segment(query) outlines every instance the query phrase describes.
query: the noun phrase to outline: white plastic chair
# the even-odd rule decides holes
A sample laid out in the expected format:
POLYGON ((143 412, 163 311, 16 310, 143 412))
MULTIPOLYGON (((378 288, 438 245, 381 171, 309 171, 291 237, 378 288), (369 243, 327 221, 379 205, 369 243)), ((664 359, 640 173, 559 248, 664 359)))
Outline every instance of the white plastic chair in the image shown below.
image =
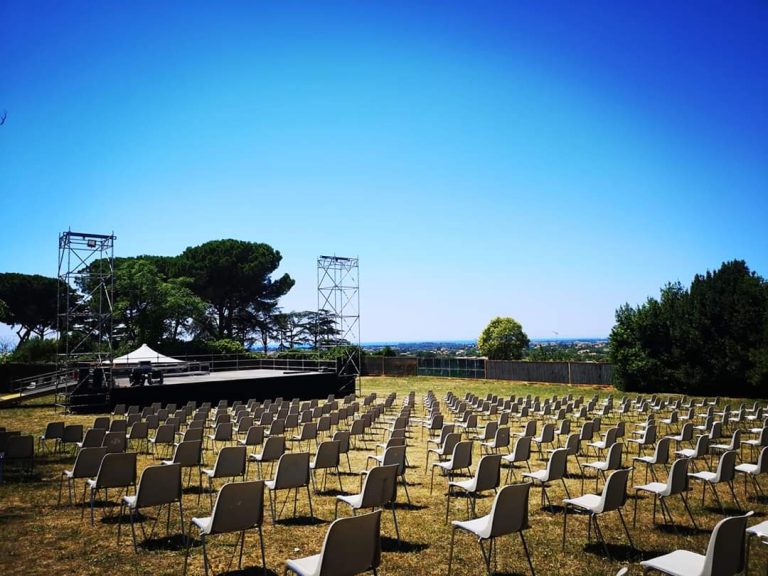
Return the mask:
POLYGON ((724 483, 728 485, 737 508, 741 511, 734 489, 733 482, 735 474, 735 464, 737 456, 737 452, 733 451, 726 451, 720 458, 716 472, 705 471, 689 473, 688 477, 702 481, 702 507, 704 503, 707 484, 711 488, 715 498, 723 513, 725 511, 716 489, 717 484, 724 483))
POLYGON ((369 570, 376 574, 381 561, 380 520, 381 511, 378 510, 364 515, 344 518, 335 520, 328 529, 321 552, 315 555, 297 559, 289 559, 286 563, 284 574, 291 572, 299 576, 333 576, 337 575, 352 576, 369 570))
POLYGON ((432 493, 434 480, 434 473, 436 468, 439 468, 442 473, 448 477, 449 483, 457 471, 470 469, 472 462, 472 441, 461 441, 455 444, 450 460, 443 462, 433 463, 430 486, 430 494, 432 493))
MULTIPOLYGON (((307 451, 303 453, 286 453, 281 456, 278 462, 274 479, 265 481, 265 485, 268 490, 272 520, 273 525, 278 518, 276 490, 294 490, 294 517, 296 513, 298 493, 299 488, 305 487, 309 502, 310 516, 314 517, 310 487, 310 455, 307 451)), ((287 498, 283 505, 287 503, 287 498)))
POLYGON ((540 485, 542 490, 541 497, 541 505, 543 509, 545 501, 550 503, 550 508, 554 509, 546 491, 549 482, 560 480, 569 499, 570 495, 565 479, 568 451, 565 447, 553 451, 545 469, 527 473, 523 473, 523 478, 530 478, 534 484, 540 485))
POLYGON ((656 481, 651 483, 639 486, 635 486, 635 498, 633 518, 633 528, 636 524, 637 506, 639 498, 639 492, 643 491, 651 493, 654 499, 653 506, 653 523, 655 526, 656 520, 657 499, 661 504, 662 515, 665 521, 669 516, 669 521, 674 525, 673 517, 669 508, 665 501, 669 496, 679 495, 690 518, 695 529, 697 528, 696 523, 691 511, 685 494, 688 489, 688 479, 687 472, 689 460, 683 458, 677 460, 672 464, 666 484, 656 481))
POLYGON ((491 490, 495 490, 499 487, 500 481, 500 473, 501 455, 487 455, 482 457, 478 465, 475 475, 470 479, 461 481, 449 481, 446 499, 446 523, 448 520, 451 496, 455 490, 460 490, 465 493, 467 500, 467 511, 470 518, 476 516, 476 498, 482 493, 491 490))
POLYGON ((631 547, 635 548, 621 510, 626 501, 626 491, 627 481, 632 469, 628 468, 614 471, 608 478, 605 484, 601 495, 588 494, 575 498, 567 498, 563 500, 564 505, 563 528, 563 550, 565 549, 568 509, 589 513, 588 540, 591 540, 591 528, 593 523, 596 535, 602 543, 606 556, 610 557, 606 541, 599 526, 597 517, 602 514, 613 511, 617 511, 631 547))
POLYGON ((86 479, 95 477, 98 473, 101 462, 107 451, 104 447, 82 448, 77 455, 72 469, 63 471, 61 476, 59 490, 57 505, 61 504, 61 496, 64 479, 68 484, 69 502, 71 506, 73 502, 73 496, 76 479, 86 479))
POLYGON ((590 468, 595 470, 595 489, 597 492, 598 486, 598 482, 600 475, 605 480, 605 473, 609 471, 617 470, 622 467, 623 449, 624 443, 615 443, 610 446, 607 456, 605 460, 585 463, 582 468, 582 477, 581 485, 582 493, 584 490, 584 480, 586 476, 584 473, 585 469, 590 468))
MULTIPOLYGON (((217 534, 239 532, 239 538, 240 550, 238 568, 241 568, 246 531, 255 528, 259 534, 263 572, 266 576, 265 552, 262 528, 263 520, 263 502, 264 480, 229 483, 222 486, 217 496, 211 516, 199 518, 193 517, 191 521, 189 533, 191 537, 192 526, 196 526, 199 530, 200 538, 202 542, 204 569, 207 576, 210 563, 208 557, 206 542, 206 537, 217 534)), ((186 574, 191 541, 189 537, 186 547, 184 565, 184 574, 186 574)))
POLYGON ((768 447, 761 448, 761 450, 756 464, 747 463, 743 463, 735 466, 734 471, 744 473, 745 495, 748 499, 747 484, 747 478, 751 479, 754 487, 756 496, 763 495, 763 491, 760 486, 757 478, 759 475, 768 474, 768 447))
POLYGON ((655 571, 672 576, 735 576, 742 573, 745 569, 745 544, 747 519, 753 514, 751 511, 744 515, 726 518, 717 523, 711 535, 705 556, 685 550, 676 550, 670 553, 640 563, 645 574, 651 571, 655 571))
MULTIPOLYGON (((181 529, 184 536, 184 523, 182 497, 181 464, 176 464, 150 466, 144 469, 135 495, 126 495, 121 499, 120 514, 121 518, 126 508, 129 514, 134 551, 138 551, 135 527, 135 516, 141 510, 147 508, 168 506, 168 511, 166 531, 169 532, 170 528, 171 504, 178 503, 181 529)), ((148 537, 142 522, 141 526, 142 532, 145 540, 151 539, 160 516, 160 510, 153 524, 148 537)), ((118 523, 117 542, 119 546, 120 540, 122 523, 118 523)))
POLYGON ((515 443, 514 449, 509 454, 502 456, 502 461, 508 465, 507 471, 506 482, 509 483, 510 472, 516 479, 515 467, 515 463, 524 462, 530 472, 531 470, 529 461, 531 452, 531 437, 519 437, 515 443))
POLYGON ((447 574, 450 576, 451 570, 456 530, 460 529, 469 532, 477 537, 488 575, 491 575, 491 561, 495 559, 495 539, 508 534, 519 533, 532 575, 536 576, 524 536, 523 531, 529 528, 528 521, 528 501, 531 483, 525 483, 504 486, 495 497, 490 513, 485 516, 465 521, 452 521, 452 529, 448 569, 447 574), (487 551, 482 543, 489 540, 489 546, 487 551))
POLYGON ((338 507, 339 501, 348 504, 353 511, 361 509, 379 509, 389 506, 392 512, 395 529, 398 542, 400 541, 400 536, 395 507, 397 484, 398 465, 394 464, 385 466, 378 466, 366 472, 361 492, 353 495, 340 495, 336 496, 334 519, 338 518, 338 507))

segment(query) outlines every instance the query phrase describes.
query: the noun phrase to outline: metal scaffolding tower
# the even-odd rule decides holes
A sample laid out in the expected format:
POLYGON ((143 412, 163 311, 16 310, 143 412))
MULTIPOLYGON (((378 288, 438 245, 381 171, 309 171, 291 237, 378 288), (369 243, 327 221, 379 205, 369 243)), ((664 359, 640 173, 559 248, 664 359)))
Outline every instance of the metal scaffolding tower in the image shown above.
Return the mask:
POLYGON ((325 311, 334 318, 337 332, 336 344, 346 345, 339 372, 344 375, 350 375, 356 378, 360 375, 360 331, 359 264, 358 258, 330 256, 319 256, 317 263, 318 289, 318 312, 325 311))
POLYGON ((104 383, 103 362, 112 360, 113 297, 114 287, 114 234, 106 235, 66 231, 59 235, 58 270, 59 288, 57 325, 59 336, 57 363, 60 373, 65 370, 71 373, 79 362, 88 361, 99 369, 92 375, 100 383, 104 383))

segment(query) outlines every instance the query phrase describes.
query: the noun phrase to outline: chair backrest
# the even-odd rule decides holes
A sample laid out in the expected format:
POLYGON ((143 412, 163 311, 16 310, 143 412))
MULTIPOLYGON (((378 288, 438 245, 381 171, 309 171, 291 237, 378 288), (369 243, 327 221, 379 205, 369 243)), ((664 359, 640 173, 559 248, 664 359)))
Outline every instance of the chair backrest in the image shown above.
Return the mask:
POLYGON ((377 510, 371 513, 339 519, 334 521, 329 528, 325 538, 321 555, 319 576, 353 575, 377 568, 381 562, 380 519, 381 511, 377 510))
POLYGON ((541 443, 550 443, 554 441, 555 433, 555 425, 552 423, 548 423, 543 426, 540 438, 541 443))
POLYGON ((313 463, 313 469, 332 468, 339 466, 339 442, 330 440, 321 442, 317 449, 313 463))
POLYGON ((204 429, 202 427, 198 428, 190 427, 184 431, 183 441, 195 441, 199 440, 202 441, 204 429))
POLYGON ((616 439, 618 430, 615 426, 606 430, 605 443, 605 448, 609 448, 616 443, 616 439))
POLYGON ((524 428, 523 435, 526 436, 531 437, 535 436, 537 428, 537 420, 529 420, 526 424, 524 428))
POLYGON ((566 448, 561 448, 553 451, 547 464, 547 476, 546 481, 551 481, 558 480, 564 477, 566 471, 568 451, 566 448))
POLYGON ((734 450, 730 450, 723 453, 719 461, 715 481, 718 482, 728 482, 732 481, 735 475, 735 468, 736 460, 738 456, 738 452, 734 450))
POLYGON ((82 446, 83 448, 88 447, 101 447, 106 434, 106 430, 101 428, 92 428, 87 430, 86 430, 82 446))
POLYGON ((263 521, 263 505, 264 483, 263 479, 258 481, 233 482, 225 484, 220 490, 214 505, 210 527, 210 534, 233 532, 238 532, 261 525, 263 521))
POLYGON ((496 448, 507 447, 510 442, 510 431, 509 427, 505 426, 500 426, 497 430, 493 441, 496 448))
POLYGON ((680 434, 680 439, 685 442, 687 441, 691 441, 693 437, 693 429, 694 431, 693 422, 687 421, 682 427, 680 434))
POLYGON ((169 465, 157 465, 149 466, 143 470, 136 495, 136 509, 145 507, 158 506, 174 502, 180 501, 182 496, 182 488, 181 467, 179 463, 169 465))
POLYGON ((705 434, 698 437, 695 450, 694 458, 704 457, 708 454, 709 448, 710 438, 708 434, 705 434))
POLYGON ((571 424, 570 420, 566 419, 561 419, 557 433, 559 435, 565 435, 570 434, 571 424))
POLYGON ((671 439, 667 437, 662 437, 658 442, 655 449, 654 456, 654 463, 659 464, 667 464, 669 461, 669 450, 671 439))
POLYGON ((96 417, 94 421, 93 428, 98 429, 108 430, 110 426, 110 418, 107 416, 102 416, 100 417, 96 417))
POLYGON ((302 487, 308 485, 310 477, 310 455, 307 451, 297 453, 284 453, 278 461, 277 468, 275 474, 275 489, 282 489, 302 487))
POLYGON ((579 453, 581 437, 580 433, 572 433, 568 435, 566 440, 565 449, 568 455, 575 455, 579 453))
POLYGON ((175 438, 175 426, 167 424, 162 424, 157 428, 154 439, 153 439, 155 443, 162 444, 169 444, 174 442, 175 438))
POLYGON ((333 440, 339 442, 339 452, 343 454, 349 452, 349 441, 350 435, 349 431, 343 430, 339 430, 334 433, 333 440))
POLYGON ((214 477, 228 477, 243 476, 246 468, 246 446, 227 446, 222 448, 217 457, 214 469, 214 477))
POLYGON ((30 459, 34 457, 34 437, 31 435, 12 435, 7 437, 7 441, 4 456, 7 459, 30 459))
POLYGON ((688 459, 682 458, 674 461, 670 469, 667 482, 667 487, 665 491, 665 495, 675 495, 685 492, 688 488, 688 459))
POLYGON ((591 441, 593 434, 593 422, 589 421, 582 424, 580 438, 581 441, 591 441))
POLYGON ((526 461, 530 458, 531 448, 531 437, 525 436, 517 439, 514 449, 514 462, 519 462, 526 461))
POLYGON ((497 494, 491 509, 491 526, 490 537, 498 537, 525 529, 528 525, 528 501, 531 483, 526 481, 525 483, 504 486, 497 494))
POLYGON ((745 543, 747 519, 754 513, 750 511, 744 515, 726 518, 717 523, 711 535, 707 549, 704 566, 702 572, 702 576, 728 576, 742 573, 745 567, 745 543))
POLYGON ((404 475, 406 463, 406 445, 401 445, 399 446, 388 446, 385 450, 382 462, 383 466, 397 464, 398 466, 398 475, 404 475))
POLYGON ((264 441, 264 427, 259 425, 253 425, 248 428, 245 440, 245 446, 252 446, 261 445, 264 441))
POLYGON ((379 466, 372 468, 366 475, 362 490, 362 498, 360 508, 371 508, 384 506, 395 501, 396 497, 397 479, 399 466, 395 465, 379 466))
POLYGON ((146 422, 140 421, 135 423, 131 426, 129 435, 131 439, 146 439, 148 436, 148 427, 146 422))
POLYGON ((65 427, 65 423, 62 421, 58 422, 51 422, 47 423, 45 431, 43 437, 45 439, 61 439, 63 436, 65 427))
POLYGON ((626 500, 626 486, 629 475, 632 470, 631 468, 616 470, 609 476, 603 488, 601 496, 601 505, 598 512, 607 512, 621 508, 624 504, 626 500))
POLYGON ((72 424, 65 426, 62 438, 62 443, 72 443, 81 442, 83 439, 83 425, 79 424, 72 424))
POLYGON ((757 466, 757 474, 764 474, 768 473, 768 447, 762 447, 758 457, 757 466))
POLYGON ((137 454, 132 452, 129 453, 123 452, 117 453, 107 453, 103 458, 96 477, 96 487, 101 488, 124 487, 135 484, 136 478, 136 466, 137 454))
POLYGON ((265 441, 261 456, 261 461, 271 461, 278 460, 285 452, 285 436, 270 436, 265 441))
POLYGON ((110 431, 105 434, 102 442, 102 446, 106 447, 109 453, 125 452, 127 441, 125 431, 110 431))
POLYGON ((482 457, 478 465, 475 477, 475 489, 477 492, 494 489, 498 487, 500 483, 500 477, 501 455, 487 455, 482 457))
POLYGON ((202 440, 185 440, 177 445, 174 454, 173 462, 184 467, 198 466, 201 462, 202 448, 202 440))
POLYGON ((451 461, 452 469, 457 470, 455 469, 470 468, 472 461, 472 449, 473 445, 472 441, 461 441, 456 444, 453 451, 451 461))
POLYGON ((74 478, 90 478, 97 475, 103 458, 108 453, 105 447, 89 447, 87 448, 82 448, 78 453, 73 467, 72 474, 74 478))
POLYGON ((614 442, 610 447, 606 461, 607 463, 607 470, 616 470, 621 468, 622 464, 623 448, 624 444, 622 443, 614 442))
POLYGON ((459 433, 452 432, 447 434, 441 446, 440 450, 441 454, 446 455, 453 452, 456 445, 460 442, 461 438, 461 434, 459 433))
POLYGON ((651 444, 656 442, 657 428, 655 424, 648 424, 645 431, 643 438, 643 444, 651 444))

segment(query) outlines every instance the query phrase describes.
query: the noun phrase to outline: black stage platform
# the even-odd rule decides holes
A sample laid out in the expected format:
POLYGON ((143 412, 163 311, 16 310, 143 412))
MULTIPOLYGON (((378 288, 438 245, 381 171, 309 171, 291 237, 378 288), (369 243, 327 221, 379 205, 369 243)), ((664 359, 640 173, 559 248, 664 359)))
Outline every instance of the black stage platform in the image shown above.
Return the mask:
POLYGON ((110 394, 110 410, 117 404, 147 406, 157 401, 163 404, 172 403, 182 406, 188 401, 217 403, 221 400, 227 400, 230 404, 235 400, 246 401, 253 398, 259 401, 281 397, 285 399, 299 398, 303 400, 324 398, 333 393, 337 398, 355 392, 355 383, 353 377, 338 375, 334 372, 306 372, 259 369, 252 370, 226 371, 201 374, 166 377, 162 385, 155 385, 128 387, 127 380, 119 381, 110 394))

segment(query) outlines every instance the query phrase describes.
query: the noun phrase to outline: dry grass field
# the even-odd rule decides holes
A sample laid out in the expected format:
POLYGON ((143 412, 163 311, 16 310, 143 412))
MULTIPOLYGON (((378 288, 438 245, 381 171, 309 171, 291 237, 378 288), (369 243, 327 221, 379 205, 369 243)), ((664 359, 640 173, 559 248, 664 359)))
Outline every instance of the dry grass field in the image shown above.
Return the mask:
MULTIPOLYGON (((103 515, 109 508, 98 508, 95 526, 90 525, 87 511, 81 520, 81 505, 69 506, 56 503, 61 471, 71 466, 75 457, 57 454, 37 457, 33 475, 21 477, 10 469, 0 487, 0 575, 20 574, 181 574, 184 562, 184 547, 178 522, 172 523, 170 538, 166 538, 164 522, 159 522, 156 536, 134 553, 127 520, 103 515), (118 521, 123 523, 123 536, 119 546, 117 542, 118 521)), ((678 527, 652 523, 652 500, 642 496, 638 508, 637 527, 631 528, 634 491, 630 484, 625 514, 635 546, 631 549, 616 513, 600 518, 612 559, 605 557, 601 544, 587 542, 587 517, 569 515, 566 550, 561 545, 563 525, 562 498, 566 495, 558 482, 549 491, 556 510, 540 509, 540 488, 531 488, 529 506, 530 529, 525 534, 537 575, 613 575, 622 566, 630 566, 630 574, 642 574, 639 561, 679 548, 704 553, 711 529, 723 516, 709 492, 702 507, 700 484, 694 483, 688 497, 699 528, 693 529, 679 499, 670 503, 678 527)), ((446 479, 436 477, 434 493, 429 494, 429 475, 425 472, 426 438, 414 425, 408 441, 408 489, 413 505, 407 505, 404 492, 399 489, 397 513, 402 540, 398 547, 389 511, 382 515, 383 556, 380 574, 395 576, 436 575, 447 573, 451 525, 445 522, 446 479)), ((283 574, 286 559, 318 553, 334 513, 336 478, 329 477, 327 491, 313 494, 314 518, 310 518, 305 492, 300 494, 296 519, 289 502, 283 513, 284 518, 273 526, 265 496, 264 542, 269 573, 283 574)), ((410 390, 416 393, 416 417, 424 417, 423 395, 431 389, 441 401, 449 390, 457 394, 537 395, 543 398, 570 393, 590 399, 594 394, 622 396, 612 389, 450 379, 381 377, 362 379, 363 394, 376 392, 380 402, 391 392, 397 392, 397 409, 410 390)), ((49 421, 61 420, 90 426, 95 415, 64 415, 43 401, 22 407, 0 410, 0 426, 40 436, 49 421)), ((453 572, 457 575, 479 575, 485 573, 477 541, 465 532, 457 533, 453 572)), ((514 535, 497 542, 498 572, 506 574, 530 574, 519 537, 514 535)), ((236 573, 235 535, 211 537, 209 550, 216 573, 236 573)), ((352 475, 346 470, 346 460, 342 460, 342 482, 347 493, 358 492, 358 471, 365 469, 366 457, 374 451, 373 441, 350 452, 352 475)), ((184 493, 185 531, 192 517, 210 514, 207 494, 198 501, 196 484, 184 493)), ((257 532, 247 534, 242 574, 261 574, 261 564, 257 532)), ((757 501, 751 488, 747 497, 742 479, 737 477, 736 492, 741 506, 756 512, 749 524, 764 520, 766 501, 757 501)), ((760 545, 753 547, 749 574, 764 573, 768 556, 760 545)), ((581 495, 581 478, 574 460, 570 460, 567 484, 572 496, 581 495)), ((202 552, 197 540, 191 548, 188 574, 202 574, 202 552)), ((459 497, 452 502, 450 519, 466 519, 465 502, 459 497)), ((720 494, 728 512, 736 513, 728 488, 720 487, 720 494)), ((478 500, 478 514, 488 513, 493 497, 489 495, 478 500)), ((139 454, 139 471, 157 461, 151 455, 139 454)), ((546 467, 537 452, 530 458, 533 470, 546 467)), ((633 472, 635 484, 644 484, 645 469, 641 467, 633 472)), ((520 431, 520 421, 510 420, 512 432, 520 431)), ((203 455, 208 466, 214 461, 209 450, 203 455)), ((634 413, 628 425, 628 432, 640 417, 634 413)), ((594 481, 585 482, 585 492, 594 491, 594 481)), ((473 472, 481 451, 475 447, 473 472)), ((340 515, 350 515, 348 507, 340 506, 340 515)), ((749 450, 744 449, 741 455, 749 461, 749 450)), ((255 466, 250 466, 250 479, 255 477, 255 466)), ((82 483, 78 483, 77 498, 82 494, 82 483)), ((594 454, 580 461, 595 461, 594 454)))

